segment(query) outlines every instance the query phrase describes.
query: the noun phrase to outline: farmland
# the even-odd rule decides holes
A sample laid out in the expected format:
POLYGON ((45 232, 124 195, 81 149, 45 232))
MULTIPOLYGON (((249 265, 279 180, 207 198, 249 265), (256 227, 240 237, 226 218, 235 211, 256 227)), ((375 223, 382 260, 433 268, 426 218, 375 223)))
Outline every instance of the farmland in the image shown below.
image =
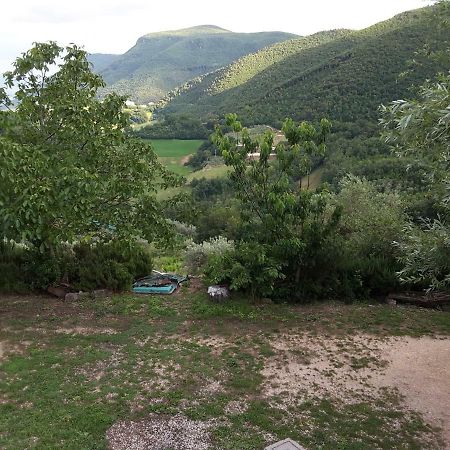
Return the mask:
POLYGON ((185 176, 192 171, 190 168, 184 165, 190 155, 194 153, 199 148, 203 141, 201 140, 189 140, 167 139, 162 139, 156 140, 144 140, 152 145, 160 161, 169 169, 177 174, 185 176))

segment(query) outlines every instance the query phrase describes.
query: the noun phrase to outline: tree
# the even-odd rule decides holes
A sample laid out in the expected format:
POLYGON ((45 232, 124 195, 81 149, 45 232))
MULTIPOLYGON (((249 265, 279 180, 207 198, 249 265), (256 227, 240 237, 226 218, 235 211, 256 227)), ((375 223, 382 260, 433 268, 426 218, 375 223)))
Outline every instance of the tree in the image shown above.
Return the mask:
POLYGON ((15 100, 9 97, 4 87, 0 91, 0 105, 9 110, 0 113, 0 234, 6 238, 30 242, 44 249, 85 236, 110 239, 112 235, 128 239, 139 236, 151 239, 168 231, 168 226, 162 215, 160 206, 155 198, 156 191, 174 184, 176 179, 158 163, 156 155, 150 147, 139 140, 130 139, 123 131, 129 123, 129 116, 123 112, 125 98, 111 93, 101 102, 96 97, 97 89, 104 86, 102 79, 91 71, 84 51, 75 45, 63 48, 51 42, 38 43, 15 61, 13 70, 4 74, 7 88, 15 90, 15 100))
POLYGON ((327 192, 316 193, 302 186, 301 179, 310 172, 313 158, 325 154, 325 140, 330 130, 331 124, 324 118, 317 127, 305 121, 298 125, 288 118, 284 123, 282 128, 287 141, 279 143, 273 150, 273 133, 267 132, 260 142, 252 139, 246 129, 242 129, 235 115, 228 115, 226 124, 233 129, 233 136, 224 135, 222 130, 218 127, 213 137, 214 144, 221 150, 225 163, 233 168, 230 177, 237 196, 242 204, 242 228, 240 232, 241 238, 236 247, 243 249, 243 255, 236 255, 233 260, 235 264, 227 263, 231 267, 246 267, 252 276, 247 281, 253 294, 268 293, 265 284, 273 286, 276 279, 283 279, 293 287, 298 287, 303 275, 314 266, 316 251, 336 225, 339 217, 339 210, 327 213, 327 192), (259 150, 259 157, 255 159, 247 156, 259 150), (253 260, 248 254, 255 252, 253 260), (265 273, 267 277, 265 283, 262 278, 265 273), (266 272, 261 268, 267 263, 266 272))
POLYGON ((432 169, 427 178, 429 190, 440 199, 442 214, 437 220, 423 219, 420 226, 411 223, 404 229, 404 238, 396 244, 402 252, 400 260, 404 267, 399 274, 402 281, 421 285, 426 284, 432 289, 439 288, 450 289, 450 74, 440 74, 433 82, 424 83, 420 91, 420 97, 414 101, 399 100, 386 107, 382 107, 382 116, 381 123, 385 130, 385 138, 393 147, 399 157, 407 156, 426 161, 432 169))

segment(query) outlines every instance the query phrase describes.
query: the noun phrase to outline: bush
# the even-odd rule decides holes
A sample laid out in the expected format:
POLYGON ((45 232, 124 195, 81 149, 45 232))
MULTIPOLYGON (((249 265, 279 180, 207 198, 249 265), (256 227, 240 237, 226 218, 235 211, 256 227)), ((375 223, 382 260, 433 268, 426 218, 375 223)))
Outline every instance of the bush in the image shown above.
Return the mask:
POLYGON ((152 269, 152 262, 149 254, 143 246, 139 244, 113 240, 107 243, 79 243, 73 246, 63 245, 50 252, 42 252, 33 247, 28 248, 8 243, 2 243, 0 257, 0 291, 7 292, 30 289, 46 289, 50 285, 58 284, 62 281, 69 283, 71 287, 77 290, 87 291, 103 288, 119 291, 130 289, 133 280, 144 276, 150 273, 152 269))
POLYGON ((152 269, 152 263, 150 255, 141 244, 118 241, 112 241, 105 244, 98 243, 93 245, 87 244, 78 244, 73 248, 75 259, 74 271, 68 276, 71 282, 77 290, 92 290, 98 288, 107 288, 116 291, 120 291, 130 289, 133 279, 137 279, 149 274, 152 269))
POLYGON ((228 251, 234 249, 234 242, 227 239, 221 236, 203 242, 199 244, 191 242, 187 245, 184 258, 186 266, 190 273, 197 274, 206 266, 208 259, 214 255, 220 255, 224 254, 228 251))
POLYGON ((336 269, 340 274, 340 279, 344 278, 350 283, 346 285, 354 295, 384 294, 398 287, 399 283, 396 274, 399 269, 399 265, 397 259, 399 251, 393 244, 401 236, 407 220, 402 199, 396 192, 378 192, 371 182, 352 176, 348 176, 342 180, 340 186, 341 190, 334 200, 342 209, 342 217, 338 228, 337 245, 343 249, 336 257, 336 269))
POLYGON ((404 232, 399 241, 395 243, 400 252, 399 259, 403 269, 399 271, 400 279, 403 283, 410 283, 424 288, 450 290, 450 229, 446 224, 439 220, 423 220, 421 227, 410 223, 405 226, 404 232))
POLYGON ((241 242, 234 249, 230 249, 222 253, 216 253, 209 256, 205 270, 205 274, 208 280, 213 283, 225 283, 230 286, 230 290, 244 290, 249 292, 253 300, 267 296, 272 294, 276 281, 282 279, 281 266, 274 258, 269 255, 269 250, 266 246, 253 242, 254 243, 241 242))
POLYGON ((24 276, 22 268, 25 260, 26 248, 18 245, 16 243, 8 241, 0 241, 0 293, 14 292, 21 293, 27 291, 26 277, 24 276))

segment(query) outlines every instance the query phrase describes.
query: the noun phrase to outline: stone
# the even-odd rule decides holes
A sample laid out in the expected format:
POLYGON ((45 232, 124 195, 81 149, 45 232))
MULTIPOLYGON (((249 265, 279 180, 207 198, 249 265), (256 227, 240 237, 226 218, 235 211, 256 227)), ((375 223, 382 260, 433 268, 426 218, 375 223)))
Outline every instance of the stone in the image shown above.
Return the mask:
POLYGON ((100 290, 95 290, 92 292, 92 296, 95 298, 101 298, 108 297, 111 293, 112 292, 106 289, 98 289, 100 290))
POLYGON ((216 302, 220 302, 226 300, 229 296, 229 291, 227 287, 225 286, 213 285, 208 287, 208 291, 207 291, 210 298, 211 299, 216 302))
POLYGON ((78 293, 67 293, 64 298, 65 301, 78 301, 80 298, 80 294, 78 293))
POLYGON ((389 298, 387 300, 387 304, 394 307, 397 306, 397 301, 395 299, 389 298))
POLYGON ((59 298, 65 298, 65 296, 67 293, 67 289, 63 288, 65 287, 55 286, 50 286, 47 288, 47 292, 59 298))
POLYGON ((265 450, 306 450, 306 449, 296 442, 292 440, 288 437, 286 440, 280 441, 265 448, 265 450))

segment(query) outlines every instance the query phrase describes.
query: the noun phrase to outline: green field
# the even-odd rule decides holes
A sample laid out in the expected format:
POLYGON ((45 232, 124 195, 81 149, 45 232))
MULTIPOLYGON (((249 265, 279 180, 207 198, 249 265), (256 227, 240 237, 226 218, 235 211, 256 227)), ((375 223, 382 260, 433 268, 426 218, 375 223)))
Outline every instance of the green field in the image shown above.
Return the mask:
POLYGON ((159 161, 169 169, 179 175, 186 176, 193 170, 189 167, 184 165, 190 155, 194 154, 203 142, 202 140, 194 140, 160 139, 150 140, 144 139, 144 141, 152 145, 152 146, 159 158, 159 161))
POLYGON ((182 158, 188 155, 195 153, 200 146, 203 142, 203 140, 189 140, 167 139, 158 139, 150 140, 144 139, 144 141, 150 143, 159 157, 172 158, 182 158))

